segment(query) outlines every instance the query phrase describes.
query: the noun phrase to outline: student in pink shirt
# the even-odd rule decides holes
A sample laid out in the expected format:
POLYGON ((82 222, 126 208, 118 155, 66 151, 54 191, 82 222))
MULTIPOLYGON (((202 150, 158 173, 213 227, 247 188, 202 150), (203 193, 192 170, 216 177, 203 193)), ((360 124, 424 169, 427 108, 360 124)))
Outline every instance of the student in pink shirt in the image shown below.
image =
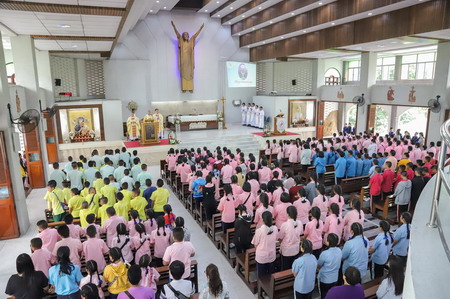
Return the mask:
POLYGON ((320 184, 317 188, 318 196, 314 198, 312 203, 312 207, 317 207, 320 209, 321 213, 321 220, 324 221, 327 215, 329 203, 328 205, 328 199, 326 195, 325 197, 325 186, 320 184))
POLYGON ((261 227, 257 229, 251 243, 255 246, 256 250, 255 254, 255 258, 257 267, 257 273, 258 277, 262 277, 266 275, 270 275, 273 271, 273 263, 276 259, 276 245, 278 237, 278 231, 277 227, 273 225, 272 221, 273 217, 269 211, 265 211, 262 215, 263 223, 264 223, 261 227))
POLYGON ((221 216, 223 232, 225 233, 227 229, 234 227, 234 222, 236 218, 235 210, 239 204, 239 200, 235 199, 235 198, 232 192, 232 189, 230 185, 224 185, 224 189, 225 195, 221 199, 217 209, 221 212, 222 216, 221 216))
POLYGON ((251 192, 255 195, 253 196, 257 196, 258 192, 260 189, 260 185, 258 181, 256 179, 257 174, 255 173, 248 173, 248 182, 250 183, 251 187, 251 192))
POLYGON ((231 185, 232 191, 234 195, 238 196, 243 193, 243 189, 242 188, 238 183, 238 177, 235 175, 234 174, 231 178, 231 185))
POLYGON ((84 237, 84 232, 80 225, 73 224, 73 216, 70 214, 68 214, 64 216, 64 221, 69 228, 70 232, 70 237, 76 239, 80 239, 83 235, 84 237))
POLYGON ((184 229, 177 227, 179 228, 174 228, 173 233, 173 237, 174 243, 167 248, 163 257, 163 265, 170 265, 173 261, 178 260, 182 262, 185 266, 185 270, 182 278, 185 279, 189 278, 191 273, 191 259, 195 254, 195 250, 191 242, 187 241, 183 241, 184 239, 184 229))
POLYGON ((287 193, 290 191, 286 189, 285 189, 282 181, 280 180, 279 180, 275 182, 275 188, 276 188, 273 192, 273 196, 272 200, 273 202, 273 206, 276 207, 279 203, 280 205, 281 195, 283 193, 287 193))
POLYGON ((224 164, 221 170, 221 172, 222 180, 223 184, 230 184, 231 182, 231 177, 233 174, 233 168, 229 163, 229 159, 224 159, 224 164))
POLYGON ((102 230, 103 233, 106 233, 106 242, 108 246, 108 247, 112 248, 111 243, 112 245, 112 240, 116 234, 116 228, 119 223, 123 223, 126 224, 125 220, 121 217, 116 215, 116 211, 115 211, 114 207, 108 207, 106 210, 107 214, 109 217, 105 222, 103 227, 102 230))
POLYGON ((312 220, 306 224, 304 232, 304 238, 310 240, 313 246, 313 254, 317 259, 320 255, 323 244, 322 241, 323 223, 320 219, 321 213, 320 215, 320 210, 317 206, 310 209, 310 215, 312 220))
POLYGON ((325 241, 330 233, 333 233, 337 235, 339 239, 339 240, 338 244, 342 238, 343 234, 344 225, 342 220, 340 217, 339 207, 336 203, 332 203, 329 208, 329 216, 326 217, 323 229, 324 235, 324 243, 325 245, 325 241))
POLYGON ((159 267, 163 266, 163 258, 165 251, 170 244, 170 230, 165 227, 165 220, 163 216, 159 216, 156 221, 157 223, 157 230, 152 231, 150 240, 152 245, 154 243, 154 248, 155 266, 159 267))
POLYGON ((104 256, 109 250, 104 241, 101 239, 96 238, 96 234, 97 234, 95 226, 89 226, 86 231, 88 238, 83 244, 83 255, 86 261, 93 260, 97 263, 99 273, 103 273, 103 269, 105 268, 106 264, 104 256))
POLYGON ((303 225, 307 225, 305 224, 309 222, 308 215, 309 217, 309 212, 311 208, 311 204, 309 201, 306 197, 306 193, 305 189, 302 187, 298 189, 298 197, 299 197, 295 202, 294 200, 293 206, 296 207, 297 211, 297 219, 301 221, 303 225))
POLYGON ((154 210, 152 209, 146 209, 145 214, 146 212, 147 219, 144 223, 144 225, 146 229, 146 233, 151 236, 151 232, 157 228, 156 220, 154 216, 154 210))
POLYGON ((151 256, 147 254, 146 254, 142 256, 141 257, 139 261, 139 266, 141 270, 141 279, 139 283, 139 286, 144 287, 152 287, 156 294, 157 289, 157 285, 156 283, 159 279, 160 275, 156 269, 156 268, 150 266, 151 260, 151 256))
POLYGON ((169 153, 166 158, 166 161, 168 165, 168 170, 171 171, 175 171, 176 169, 176 165, 177 157, 174 152, 174 150, 172 147, 169 151, 169 153))
POLYGON ((56 258, 53 256, 51 252, 44 248, 42 248, 42 240, 39 238, 33 238, 30 242, 30 247, 32 252, 31 257, 32 260, 36 271, 41 271, 48 277, 49 268, 56 262, 56 258))
POLYGON ((261 202, 261 205, 257 208, 255 212, 254 223, 256 224, 256 228, 258 228, 262 226, 263 225, 262 214, 266 211, 268 211, 272 213, 273 215, 273 207, 269 205, 269 199, 267 193, 261 193, 259 197, 259 201, 261 202))
MULTIPOLYGON (((239 204, 243 204, 246 207, 248 215, 253 216, 253 212, 254 206, 256 200, 255 197, 251 191, 251 185, 247 182, 246 181, 243 185, 243 189, 242 187, 243 192, 236 197, 239 202, 239 204)), ((234 191, 233 194, 235 194, 234 191)))
POLYGON ((96 228, 96 233, 97 231, 96 238, 100 238, 101 226, 97 224, 95 224, 96 217, 95 214, 90 214, 86 216, 86 220, 88 224, 84 230, 84 234, 85 234, 88 227, 93 226, 96 228))
POLYGON ((86 263, 86 271, 88 275, 82 278, 80 282, 80 289, 85 285, 89 283, 93 284, 97 287, 98 291, 99 298, 101 299, 105 298, 103 290, 103 288, 107 285, 102 275, 99 274, 98 268, 97 264, 95 260, 88 260, 86 263))
POLYGON ((117 229, 117 235, 113 238, 112 243, 112 248, 116 247, 120 249, 124 260, 129 263, 133 262, 134 258, 134 256, 131 248, 132 246, 131 238, 129 237, 127 229, 125 224, 120 222, 117 226, 116 231, 117 229))
POLYGON ((57 230, 59 235, 61 238, 61 240, 57 242, 52 253, 55 258, 57 257, 57 252, 59 248, 63 246, 67 246, 70 250, 70 255, 69 257, 72 264, 78 265, 81 269, 81 263, 80 258, 83 249, 81 241, 78 239, 71 238, 69 229, 66 224, 61 226, 59 226, 57 230))
POLYGON ((351 225, 356 222, 360 223, 364 228, 364 220, 365 216, 363 211, 361 209, 361 204, 359 199, 357 198, 356 198, 352 200, 351 205, 352 210, 345 215, 344 220, 344 240, 346 241, 352 236, 351 231, 351 225))
MULTIPOLYGON (((273 163, 274 167, 272 170, 272 177, 274 176, 274 172, 278 172, 279 176, 279 178, 282 178, 283 176, 283 172, 279 167, 279 163, 278 161, 274 161, 273 163)), ((287 189, 289 189, 288 187, 287 189)))
POLYGON ((342 209, 345 203, 344 198, 342 195, 342 189, 340 185, 334 185, 332 189, 334 196, 329 199, 329 205, 330 207, 332 203, 336 203, 339 207, 339 214, 342 214, 342 209))
POLYGON ((287 212, 287 208, 293 204, 290 201, 290 197, 288 193, 285 192, 281 194, 281 200, 279 204, 274 207, 273 215, 275 219, 275 224, 277 228, 281 228, 281 226, 288 218, 287 212))
POLYGON ((277 148, 276 154, 277 152, 277 160, 280 161, 283 159, 284 155, 284 151, 285 147, 281 139, 277 148))
POLYGON ((403 149, 404 151, 402 144, 401 146, 401 141, 398 140, 396 143, 396 146, 394 148, 395 153, 395 157, 398 161, 399 160, 401 159, 403 154, 403 149))
MULTIPOLYGON (((267 189, 267 185, 265 184, 261 184, 260 187, 260 194, 264 194, 263 193, 267 195, 269 200, 269 203, 273 202, 272 201, 273 196, 272 193, 268 192, 267 189)), ((256 198, 256 207, 259 207, 261 205, 260 198, 258 195, 256 198)))
POLYGON ((150 246, 150 236, 146 234, 146 232, 145 227, 143 223, 137 223, 135 226, 136 234, 137 235, 131 236, 131 246, 135 251, 135 257, 133 261, 138 262, 142 256, 146 254, 151 255, 150 246))
POLYGON ((183 157, 182 159, 183 163, 179 165, 179 167, 177 171, 180 176, 181 183, 188 183, 188 176, 191 172, 191 170, 190 166, 187 162, 187 157, 183 157))
POLYGON ((267 160, 263 160, 261 163, 262 168, 258 170, 259 183, 261 184, 265 183, 266 184, 270 181, 272 173, 271 169, 268 167, 267 166, 267 160))
POLYGON ((37 237, 41 239, 43 243, 42 248, 44 248, 51 252, 53 252, 55 245, 60 238, 56 229, 50 228, 48 228, 48 224, 46 220, 41 220, 37 222, 38 232, 37 237))
POLYGON ((278 235, 278 239, 281 240, 280 249, 281 256, 282 270, 286 270, 292 268, 292 264, 298 255, 300 248, 300 237, 303 233, 303 226, 301 221, 297 220, 297 211, 294 206, 290 206, 287 208, 288 220, 282 224, 278 235))
POLYGON ((193 191, 192 187, 192 183, 193 183, 196 178, 197 180, 196 170, 197 172, 197 167, 195 165, 191 165, 191 172, 188 176, 187 182, 188 184, 188 189, 191 193, 193 191))
POLYGON ((289 151, 289 162, 292 163, 299 163, 300 161, 300 156, 297 154, 299 154, 300 146, 298 142, 298 141, 294 143, 296 144, 292 144, 289 151))
POLYGON ((131 219, 127 224, 127 228, 129 232, 130 237, 133 237, 138 234, 135 229, 136 225, 137 224, 141 223, 144 224, 144 222, 143 220, 139 218, 139 212, 136 210, 130 210, 129 213, 131 219))

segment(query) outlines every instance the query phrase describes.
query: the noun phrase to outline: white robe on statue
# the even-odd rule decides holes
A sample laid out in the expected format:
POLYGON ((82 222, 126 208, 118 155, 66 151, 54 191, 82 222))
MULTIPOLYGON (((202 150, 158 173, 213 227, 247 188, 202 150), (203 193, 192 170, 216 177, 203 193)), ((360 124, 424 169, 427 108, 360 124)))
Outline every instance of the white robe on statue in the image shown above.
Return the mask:
POLYGON ((247 111, 248 107, 246 106, 241 106, 242 120, 242 125, 246 125, 247 123, 247 111))
POLYGON ((265 113, 264 110, 260 110, 259 113, 259 128, 263 129, 265 124, 264 117, 265 117, 265 113))

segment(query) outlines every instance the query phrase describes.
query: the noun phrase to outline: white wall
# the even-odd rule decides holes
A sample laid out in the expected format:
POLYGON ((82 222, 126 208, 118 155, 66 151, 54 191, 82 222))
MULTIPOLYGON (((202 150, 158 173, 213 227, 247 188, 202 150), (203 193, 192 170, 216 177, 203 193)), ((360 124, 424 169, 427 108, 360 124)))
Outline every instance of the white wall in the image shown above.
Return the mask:
MULTIPOLYGON (((247 49, 240 49, 238 39, 231 37, 229 26, 222 26, 219 19, 212 19, 207 15, 184 11, 174 11, 170 12, 161 12, 156 15, 150 15, 136 25, 134 29, 128 33, 123 43, 117 45, 110 60, 104 62, 106 98, 111 99, 120 99, 125 107, 130 100, 136 101, 140 107, 137 115, 143 115, 153 101, 219 100, 222 96, 227 98, 226 107, 226 120, 230 122, 237 122, 241 120, 238 114, 239 109, 232 106, 232 100, 239 99, 248 102, 256 92, 256 88, 227 88, 225 62, 230 60, 248 62, 249 58, 247 49), (194 93, 182 93, 178 67, 178 52, 176 36, 171 25, 173 19, 180 33, 187 31, 192 36, 204 22, 205 28, 197 39, 195 52, 194 93)), ((123 109, 123 121, 128 117, 128 110, 123 109)))
POLYGON ((40 51, 36 50, 36 59, 38 75, 40 91, 39 89, 39 98, 47 105, 43 105, 43 110, 47 107, 51 107, 54 102, 53 85, 53 79, 51 73, 50 57, 48 51, 40 51))

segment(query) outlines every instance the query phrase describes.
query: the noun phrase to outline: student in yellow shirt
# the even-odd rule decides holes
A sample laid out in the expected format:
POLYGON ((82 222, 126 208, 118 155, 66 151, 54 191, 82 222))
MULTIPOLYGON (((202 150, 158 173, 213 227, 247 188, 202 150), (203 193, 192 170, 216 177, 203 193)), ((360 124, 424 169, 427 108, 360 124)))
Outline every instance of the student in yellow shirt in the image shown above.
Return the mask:
POLYGON ((88 208, 90 213, 92 213, 97 216, 99 207, 99 202, 101 195, 96 193, 96 191, 94 187, 90 187, 89 190, 90 193, 85 197, 86 201, 87 201, 89 206, 88 208))
POLYGON ((102 197, 101 199, 100 197, 100 206, 98 210, 98 218, 102 219, 101 220, 101 226, 103 227, 104 224, 107 219, 109 219, 109 217, 106 211, 107 207, 108 208, 112 206, 108 204, 108 200, 106 197, 102 197))
POLYGON ((144 189, 141 189, 139 188, 141 188, 141 185, 139 181, 136 181, 134 185, 134 188, 133 189, 140 189, 140 192, 139 195, 140 196, 144 197, 143 196, 144 189))
POLYGON ((85 199, 89 193, 89 191, 90 183, 87 181, 85 181, 84 184, 84 188, 85 189, 81 190, 80 195, 84 197, 85 199))
POLYGON ((116 194, 117 203, 114 204, 114 207, 116 211, 117 216, 121 216, 122 217, 127 221, 129 220, 128 213, 130 209, 130 205, 125 201, 123 200, 124 198, 123 194, 120 192, 116 194))
POLYGON ((165 182, 161 179, 157 179, 157 190, 155 190, 152 194, 150 198, 152 201, 152 207, 154 211, 155 219, 159 216, 164 216, 164 207, 168 202, 170 195, 169 191, 167 189, 163 188, 165 182))
POLYGON ((57 188, 56 186, 57 184, 55 180, 51 180, 48 182, 47 189, 47 193, 45 197, 48 203, 48 207, 49 211, 51 211, 53 215, 53 218, 55 222, 62 221, 65 214, 64 205, 64 195, 61 189, 57 188))
POLYGON ((404 152, 403 157, 398 163, 397 166, 405 165, 405 166, 412 161, 408 158, 410 157, 409 153, 405 153, 404 152))
POLYGON ((101 194, 101 189, 104 185, 102 177, 100 172, 96 172, 95 176, 96 180, 93 182, 93 186, 96 190, 97 194, 101 194))
POLYGON ((145 216, 145 207, 146 207, 148 203, 146 199, 138 194, 140 194, 140 189, 135 188, 132 192, 131 208, 134 210, 138 211, 140 220, 141 219, 146 219, 145 216))
POLYGON ((127 273, 128 271, 127 265, 122 262, 122 256, 120 248, 116 247, 112 247, 109 252, 109 259, 112 263, 105 267, 103 275, 104 279, 108 286, 108 290, 110 294, 114 296, 113 298, 117 298, 118 294, 126 291, 130 288, 130 284, 128 281, 127 273))
POLYGON ((92 213, 89 210, 89 205, 87 201, 84 201, 82 204, 81 209, 79 213, 81 227, 84 229, 88 224, 87 219, 86 221, 86 216, 92 213))
POLYGON ((102 195, 108 198, 108 202, 112 207, 116 202, 115 197, 117 192, 117 188, 114 186, 110 185, 110 180, 109 178, 105 178, 103 179, 104 185, 100 191, 102 195))
POLYGON ((64 202, 67 204, 72 196, 71 195, 70 182, 65 180, 65 181, 62 182, 64 199, 64 202))
POLYGON ((69 213, 71 213, 74 218, 79 218, 80 216, 80 212, 82 205, 82 203, 86 200, 80 195, 80 191, 76 188, 72 188, 74 189, 71 189, 71 194, 72 196, 70 200, 69 201, 69 213))
POLYGON ((132 192, 128 190, 128 183, 126 182, 125 181, 122 185, 122 190, 119 192, 122 193, 124 197, 123 196, 123 201, 128 202, 126 203, 130 204, 132 197, 132 192))

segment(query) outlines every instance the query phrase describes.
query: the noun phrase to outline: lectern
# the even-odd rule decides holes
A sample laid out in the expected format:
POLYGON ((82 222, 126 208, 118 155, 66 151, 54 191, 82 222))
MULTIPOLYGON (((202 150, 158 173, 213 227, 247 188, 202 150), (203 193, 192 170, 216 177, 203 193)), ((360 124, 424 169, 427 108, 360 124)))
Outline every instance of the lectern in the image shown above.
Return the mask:
POLYGON ((159 128, 159 124, 158 122, 150 121, 146 121, 144 120, 141 125, 141 137, 140 144, 143 145, 156 144, 160 143, 159 136, 158 138, 159 128))
POLYGON ((274 130, 273 134, 276 135, 282 135, 286 134, 287 122, 287 120, 284 114, 283 113, 279 113, 274 119, 274 130))

